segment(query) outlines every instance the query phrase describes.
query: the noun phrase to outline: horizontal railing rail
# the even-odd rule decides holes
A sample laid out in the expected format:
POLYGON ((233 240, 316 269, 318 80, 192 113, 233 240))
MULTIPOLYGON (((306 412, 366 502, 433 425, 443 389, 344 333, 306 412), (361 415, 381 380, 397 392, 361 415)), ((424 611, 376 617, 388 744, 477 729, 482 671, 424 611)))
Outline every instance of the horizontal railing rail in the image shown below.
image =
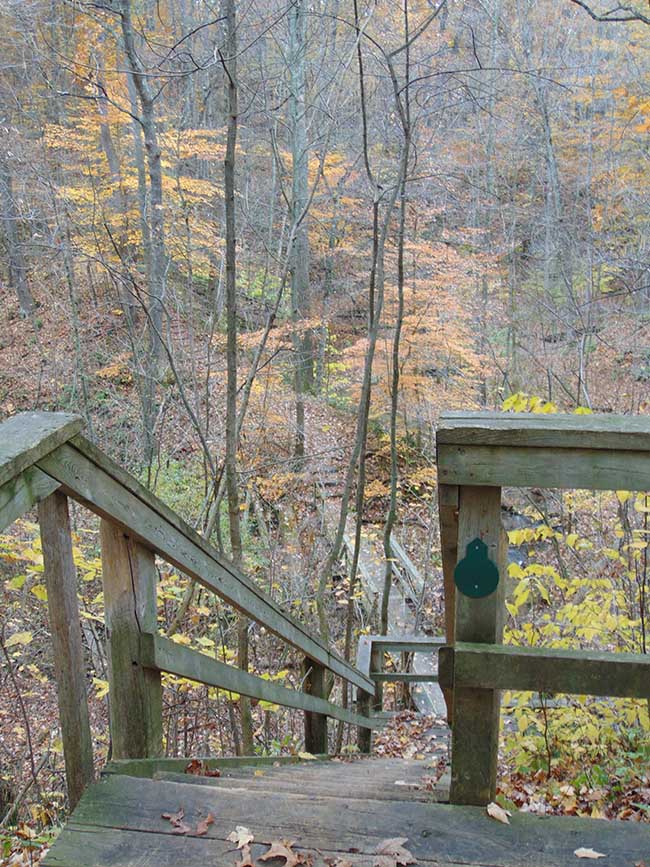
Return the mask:
MULTIPOLYGON (((438 673, 420 673, 409 671, 386 671, 385 666, 386 653, 400 653, 405 654, 420 653, 437 654, 446 641, 445 637, 432 637, 420 635, 390 636, 389 635, 361 635, 358 644, 356 664, 358 669, 375 683, 374 695, 361 690, 357 690, 357 708, 365 715, 377 720, 384 720, 390 717, 383 713, 383 683, 388 682, 417 683, 438 683, 438 673)), ((360 727, 358 734, 359 751, 369 751, 371 744, 371 733, 367 727, 360 727)))
POLYGON ((650 491, 650 418, 607 415, 553 415, 455 412, 442 414, 437 433, 438 488, 447 642, 439 654, 439 679, 445 695, 452 728, 452 766, 450 799, 452 803, 484 804, 495 798, 501 689, 554 693, 650 698, 650 655, 502 645, 508 541, 501 523, 501 486, 573 489, 650 491), (456 566, 464 559, 459 584, 464 593, 455 586, 456 566), (497 584, 481 584, 497 568, 497 584), (483 557, 470 554, 478 550, 482 542, 483 557))
POLYGON ((74 804, 93 775, 81 631, 64 627, 79 620, 68 506, 68 496, 101 517, 102 572, 109 647, 110 720, 114 759, 144 759, 159 756, 162 750, 162 698, 160 673, 166 671, 186 678, 305 712, 306 749, 312 753, 327 753, 327 717, 370 729, 382 723, 327 700, 326 670, 346 680, 366 695, 375 695, 375 681, 331 649, 311 629, 286 613, 279 604, 236 568, 157 497, 81 435, 82 420, 66 413, 34 413, 19 414, 0 425, 0 531, 38 504, 59 699, 59 707, 70 802, 74 804), (303 692, 286 688, 157 636, 155 556, 163 559, 303 654, 303 692))

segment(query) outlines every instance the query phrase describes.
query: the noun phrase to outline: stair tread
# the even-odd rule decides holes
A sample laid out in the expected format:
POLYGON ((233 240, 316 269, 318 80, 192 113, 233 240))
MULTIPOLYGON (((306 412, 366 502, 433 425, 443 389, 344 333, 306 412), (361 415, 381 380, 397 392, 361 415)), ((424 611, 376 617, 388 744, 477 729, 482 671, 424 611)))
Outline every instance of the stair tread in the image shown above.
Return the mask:
POLYGON ((507 826, 490 819, 484 808, 462 807, 408 800, 378 800, 308 795, 273 791, 270 776, 268 791, 213 787, 130 777, 114 774, 89 788, 43 863, 43 867, 91 867, 115 865, 145 867, 203 867, 207 864, 234 866, 240 855, 227 838, 237 825, 245 825, 255 837, 252 855, 258 860, 274 839, 296 840, 296 847, 314 853, 314 867, 325 867, 325 859, 343 858, 356 867, 372 867, 377 847, 388 838, 407 837, 407 847, 421 867, 469 865, 476 867, 558 867, 575 862, 573 851, 579 846, 589 846, 608 855, 608 867, 626 867, 644 859, 650 851, 650 826, 567 817, 540 818, 516 812, 507 826), (172 825, 161 814, 177 812, 182 806, 191 834, 181 837, 174 835, 172 825), (205 836, 196 836, 197 822, 210 812, 215 819, 205 836))

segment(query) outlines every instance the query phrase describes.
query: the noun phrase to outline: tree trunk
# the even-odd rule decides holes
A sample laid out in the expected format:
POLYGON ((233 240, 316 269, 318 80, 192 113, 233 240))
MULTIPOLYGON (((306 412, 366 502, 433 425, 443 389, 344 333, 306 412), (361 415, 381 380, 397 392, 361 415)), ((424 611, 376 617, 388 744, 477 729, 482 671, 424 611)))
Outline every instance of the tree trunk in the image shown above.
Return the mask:
POLYGON ((3 225, 5 235, 9 268, 8 280, 10 287, 16 292, 22 316, 30 316, 36 308, 27 279, 27 269, 18 231, 18 215, 13 194, 13 181, 9 162, 1 157, 0 162, 0 195, 3 225))
MULTIPOLYGON (((226 307, 227 329, 227 399, 226 422, 226 455, 225 466, 231 551, 232 560, 238 568, 242 561, 242 546, 240 516, 240 505, 237 478, 237 324, 235 168, 238 114, 237 59, 237 42, 235 0, 224 0, 224 15, 226 19, 226 56, 223 60, 228 117, 227 122, 227 138, 224 168, 226 243, 226 307)), ((243 754, 250 755, 253 751, 252 722, 249 698, 241 696, 240 703, 243 754)), ((237 656, 238 668, 248 670, 248 619, 239 614, 237 634, 238 645, 237 656)))
POLYGON ((290 252, 291 270, 291 296, 292 318, 294 325, 293 347, 294 353, 294 378, 296 402, 296 423, 295 456, 300 459, 305 455, 305 431, 304 394, 313 388, 313 337, 309 331, 305 332, 300 325, 309 306, 309 244, 306 211, 309 196, 308 183, 308 153, 305 102, 305 63, 306 13, 304 0, 296 0, 289 14, 289 29, 290 37, 289 54, 290 76, 289 113, 292 159, 292 184, 291 217, 294 229, 292 248, 290 252))

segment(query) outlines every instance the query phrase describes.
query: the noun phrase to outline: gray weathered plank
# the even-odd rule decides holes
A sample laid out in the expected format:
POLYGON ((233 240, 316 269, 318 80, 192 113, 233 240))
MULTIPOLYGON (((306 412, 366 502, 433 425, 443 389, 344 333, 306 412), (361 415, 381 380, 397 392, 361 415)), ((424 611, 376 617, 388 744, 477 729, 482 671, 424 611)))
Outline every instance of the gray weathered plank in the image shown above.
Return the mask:
MULTIPOLYGON (((149 759, 121 760, 113 760, 107 763, 102 770, 102 774, 108 775, 117 774, 134 777, 152 778, 159 773, 183 773, 191 759, 185 758, 160 757, 149 759)), ((211 770, 218 769, 239 769, 246 768, 255 769, 261 767, 280 765, 298 765, 306 763, 297 755, 290 756, 261 756, 217 757, 213 756, 196 758, 204 768, 211 770)), ((317 756, 319 767, 330 758, 327 756, 317 756)))
POLYGON ((650 698, 650 656, 638 654, 522 647, 508 646, 493 646, 469 643, 458 643, 452 648, 445 648, 441 653, 453 656, 453 679, 456 686, 479 687, 541 692, 624 697, 650 698))
POLYGON ((36 504, 59 488, 60 484, 36 467, 27 467, 23 472, 6 482, 0 489, 0 532, 31 509, 36 504))
POLYGON ((0 486, 15 477, 28 467, 34 464, 37 460, 74 436, 83 428, 83 420, 75 415, 64 413, 38 412, 28 412, 13 416, 0 425, 0 486))
POLYGON ((117 759, 154 757, 162 754, 162 692, 160 672, 143 666, 139 663, 139 640, 141 631, 149 632, 157 629, 157 574, 154 554, 127 536, 119 527, 103 519, 100 524, 102 575, 109 654, 110 711, 110 725, 113 757, 117 759))
POLYGON ((444 412, 440 417, 437 432, 437 443, 457 445, 498 445, 518 447, 529 447, 605 449, 650 451, 650 416, 602 414, 579 415, 573 414, 554 414, 475 412, 444 412))
POLYGON ((407 652, 426 653, 430 652, 435 653, 441 645, 446 643, 445 637, 413 636, 385 636, 371 635, 366 637, 371 641, 373 645, 376 645, 386 652, 407 652))
POLYGON ((69 802, 73 809, 86 787, 92 782, 94 776, 92 746, 86 689, 85 666, 77 594, 77 576, 73 559, 72 544, 67 497, 58 491, 45 498, 39 505, 39 517, 53 654, 69 802))
POLYGON ((229 691, 288 707, 292 707, 330 716, 348 723, 372 728, 380 726, 378 722, 351 712, 317 696, 284 687, 180 645, 156 635, 142 634, 141 639, 141 660, 144 665, 229 691))
POLYGON ((204 838, 183 837, 183 847, 176 850, 180 863, 186 866, 235 863, 235 852, 224 858, 224 851, 212 848, 240 823, 251 829, 257 843, 283 838, 297 841, 302 848, 323 853, 352 851, 370 857, 379 843, 388 837, 403 836, 418 863, 436 862, 507 867, 564 867, 574 862, 574 850, 579 846, 590 846, 608 855, 606 863, 615 867, 629 867, 650 853, 650 828, 631 823, 565 818, 538 818, 516 812, 507 826, 490 819, 484 809, 407 801, 352 800, 342 790, 340 798, 273 793, 271 779, 268 792, 231 789, 226 793, 209 787, 114 776, 88 790, 68 826, 54 845, 45 864, 72 867, 116 863, 153 864, 146 860, 153 844, 159 854, 165 846, 176 846, 172 825, 160 817, 163 812, 176 812, 182 805, 187 823, 192 829, 209 811, 216 819, 204 838), (100 827, 113 830, 117 843, 106 860, 98 859, 91 849, 94 829, 100 827), (127 849, 119 845, 121 831, 138 830, 139 842, 127 849), (198 856, 192 847, 199 838, 203 847, 198 856), (147 834, 164 840, 156 844, 147 834))
POLYGON ((176 516, 173 522, 169 519, 169 510, 132 478, 127 488, 123 481, 124 473, 112 464, 114 476, 70 444, 65 444, 39 461, 39 467, 59 481, 74 496, 95 512, 119 525, 144 544, 155 550, 165 559, 247 615, 265 625, 268 629, 335 673, 371 692, 375 685, 334 652, 306 626, 287 615, 278 604, 234 568, 176 516))
MULTIPOLYGON (((210 864, 216 867, 233 867, 242 858, 233 843, 225 839, 196 837, 178 837, 118 829, 85 826, 74 826, 57 840, 55 847, 41 863, 46 867, 92 867, 113 865, 145 867, 203 867, 210 864)), ((314 857, 308 863, 314 867, 328 867, 337 862, 349 863, 353 867, 374 867, 376 856, 344 852, 340 850, 328 850, 309 853, 297 844, 293 850, 314 857)), ((438 860, 434 862, 420 858, 417 863, 425 867, 468 867, 467 862, 462 863, 438 860)), ((254 863, 264 864, 259 859, 268 849, 268 843, 252 842, 251 853, 254 863)), ((494 867, 494 862, 487 864, 474 861, 470 867, 494 867)))
POLYGON ((377 682, 428 683, 434 683, 438 682, 438 675, 434 673, 396 672, 384 672, 371 672, 371 677, 377 682))
POLYGON ((620 489, 638 491, 650 490, 650 451, 612 450, 605 449, 521 447, 486 445, 438 445, 438 465, 440 481, 446 484, 608 490, 620 489))
MULTIPOLYGON (((460 487, 458 550, 459 561, 466 556, 466 546, 478 537, 487 545, 487 555, 499 569, 500 579, 496 590, 485 598, 472 598, 456 592, 456 640, 491 643, 500 643, 503 629, 507 545, 501 523, 501 488, 460 487)), ((450 799, 453 804, 486 804, 495 798, 499 721, 499 692, 492 689, 454 686, 453 694, 452 761, 450 799)))

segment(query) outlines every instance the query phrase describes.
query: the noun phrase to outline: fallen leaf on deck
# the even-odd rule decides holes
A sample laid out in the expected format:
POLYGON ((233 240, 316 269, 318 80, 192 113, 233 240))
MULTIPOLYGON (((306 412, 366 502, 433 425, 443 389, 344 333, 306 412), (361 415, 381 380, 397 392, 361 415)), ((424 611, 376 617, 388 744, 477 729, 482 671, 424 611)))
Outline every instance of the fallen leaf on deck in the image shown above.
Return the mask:
POLYGON ((169 813, 169 812, 161 814, 163 818, 168 820, 173 827, 172 833, 178 835, 182 835, 190 833, 192 829, 188 825, 183 822, 184 814, 183 808, 181 808, 175 813, 169 813))
POLYGON ((242 847, 241 852, 241 860, 235 863, 235 867, 258 867, 258 866, 252 857, 251 849, 249 844, 247 844, 242 847))
POLYGON ((201 836, 207 834, 210 825, 214 823, 214 818, 212 814, 208 812, 208 815, 203 819, 199 821, 196 831, 196 835, 201 836))
POLYGON ((272 841, 270 848, 259 860, 265 861, 277 858, 285 859, 285 867, 296 867, 296 865, 304 864, 308 863, 307 859, 301 852, 294 852, 292 848, 296 841, 290 841, 284 840, 280 841, 272 841))
POLYGON ((245 826, 237 825, 235 830, 228 835, 227 839, 235 844, 237 848, 242 849, 250 844, 254 840, 254 836, 245 826))
POLYGON ((265 775, 265 771, 261 770, 255 770, 254 772, 254 776, 257 777, 262 777, 265 775))
POLYGON ((298 757, 303 760, 316 760, 316 757, 312 754, 308 752, 298 752, 298 757))
POLYGON ((397 867, 417 863, 410 851, 404 848, 407 838, 392 838, 383 841, 378 845, 375 851, 377 856, 373 862, 373 867, 397 867))
POLYGON ((504 824, 510 824, 509 819, 511 813, 503 808, 495 802, 492 802, 487 805, 486 810, 490 817, 504 824))
POLYGON ((574 851, 574 855, 578 858, 585 859, 596 859, 608 857, 604 853, 600 853, 591 848, 580 847, 574 851))
POLYGON ((206 763, 198 759, 193 759, 185 767, 184 773, 192 775, 212 777, 220 777, 222 772, 218 769, 214 769, 212 770, 207 767, 206 763))

